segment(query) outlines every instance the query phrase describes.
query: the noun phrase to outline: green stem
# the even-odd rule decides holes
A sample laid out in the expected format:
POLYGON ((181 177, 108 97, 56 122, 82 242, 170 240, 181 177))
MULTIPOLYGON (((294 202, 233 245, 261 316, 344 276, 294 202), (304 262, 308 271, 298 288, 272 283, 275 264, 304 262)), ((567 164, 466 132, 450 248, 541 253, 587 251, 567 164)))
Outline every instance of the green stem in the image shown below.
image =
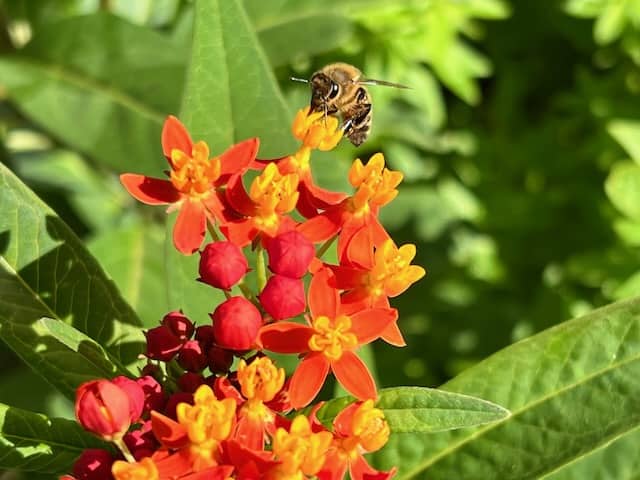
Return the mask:
POLYGON ((262 291, 265 285, 267 280, 266 275, 266 269, 264 255, 264 250, 262 246, 258 245, 256 252, 256 271, 258 291, 262 291))
POLYGON ((317 257, 320 258, 322 257, 333 243, 337 237, 336 235, 325 242, 318 250, 316 254, 317 257))
POLYGON ((246 298, 251 301, 254 301, 254 297, 253 293, 247 285, 243 282, 242 282, 238 284, 238 287, 244 296, 246 298))
POLYGON ((216 231, 213 223, 208 219, 207 220, 207 229, 209 233, 214 241, 219 241, 220 239, 216 231))
POLYGON ((135 463, 136 461, 134 457, 125 443, 122 438, 117 438, 119 439, 114 439, 113 442, 118 448, 122 453, 126 460, 130 463, 135 463))

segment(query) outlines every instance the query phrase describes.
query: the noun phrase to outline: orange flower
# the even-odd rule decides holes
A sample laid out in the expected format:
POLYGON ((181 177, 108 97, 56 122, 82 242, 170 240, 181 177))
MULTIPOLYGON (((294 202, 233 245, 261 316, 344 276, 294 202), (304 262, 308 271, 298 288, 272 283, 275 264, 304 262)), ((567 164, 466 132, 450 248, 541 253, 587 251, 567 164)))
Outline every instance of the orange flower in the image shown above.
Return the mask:
POLYGON ((194 144, 184 125, 175 117, 169 115, 164 124, 162 134, 163 151, 172 169, 168 172, 169 180, 158 179, 136 174, 122 174, 120 180, 129 193, 141 202, 151 205, 171 205, 167 211, 179 210, 173 234, 174 245, 181 253, 191 254, 199 248, 205 236, 207 216, 212 221, 223 221, 229 218, 223 199, 222 189, 232 175, 244 172, 255 158, 259 143, 257 138, 247 140, 231 147, 219 157, 209 158, 209 148, 203 140, 194 144))
POLYGON ((348 468, 351 480, 363 480, 367 478, 374 478, 384 480, 391 478, 395 473, 395 468, 387 472, 381 472, 374 469, 369 465, 362 454, 376 451, 383 447, 388 441, 390 430, 381 409, 374 408, 372 399, 364 402, 355 402, 343 410, 334 420, 334 440, 327 456, 327 460, 322 471, 318 473, 318 478, 325 480, 342 480, 348 468))
POLYGON ((246 218, 225 223, 220 228, 223 234, 232 242, 241 247, 248 245, 260 234, 264 234, 267 238, 292 229, 295 224, 293 220, 285 215, 294 209, 299 196, 297 190, 299 179, 297 174, 281 174, 276 165, 270 162, 259 176, 255 178, 251 185, 249 193, 243 188, 241 175, 236 175, 230 180, 226 193, 226 199, 233 209, 246 218))
POLYGON ((358 398, 362 399, 375 398, 377 394, 375 384, 368 369, 355 352, 357 348, 378 338, 382 333, 397 317, 397 310, 387 308, 375 308, 365 309, 350 315, 345 314, 340 302, 339 291, 329 285, 334 274, 327 268, 321 268, 313 277, 309 286, 308 299, 310 314, 309 325, 282 321, 262 327, 257 340, 265 349, 280 353, 303 353, 303 359, 292 376, 289 389, 291 404, 294 408, 301 408, 309 404, 320 390, 330 369, 345 389, 358 398))
POLYGON ((336 205, 328 207, 324 212, 308 220, 296 229, 315 243, 325 241, 338 233, 338 257, 341 261, 345 259, 357 263, 362 253, 359 242, 357 247, 351 245, 355 239, 366 237, 370 245, 366 252, 372 251, 371 247, 379 245, 389 236, 377 219, 379 209, 394 199, 398 192, 397 188, 403 177, 402 173, 386 169, 383 154, 377 153, 370 158, 369 162, 365 165, 357 158, 354 162, 349 173, 349 181, 356 190, 354 194, 336 205))

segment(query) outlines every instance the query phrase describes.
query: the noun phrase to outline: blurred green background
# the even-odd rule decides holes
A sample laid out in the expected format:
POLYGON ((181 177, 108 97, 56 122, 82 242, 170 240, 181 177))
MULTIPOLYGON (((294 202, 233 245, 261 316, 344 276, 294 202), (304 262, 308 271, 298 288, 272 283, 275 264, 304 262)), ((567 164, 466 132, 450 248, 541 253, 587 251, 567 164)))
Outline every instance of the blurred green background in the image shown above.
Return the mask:
MULTIPOLYGON (((399 197, 382 211, 382 220, 398 243, 417 243, 417 263, 427 268, 428 276, 392 303, 399 308, 408 348, 375 345, 376 369, 382 386, 406 384, 436 386, 506 345, 599 306, 640 292, 640 0, 403 0, 243 0, 245 12, 293 114, 308 102, 308 87, 288 80, 291 75, 306 77, 328 62, 345 61, 360 67, 367 76, 410 85, 412 90, 371 87, 375 113, 371 139, 357 150, 345 141, 335 151, 314 156, 314 172, 321 186, 344 190, 350 161, 383 151, 390 167, 406 173, 399 197)), ((126 171, 160 176, 163 168, 159 137, 164 116, 179 113, 190 50, 193 5, 185 0, 0 0, 0 158, 68 223, 96 255, 147 326, 154 325, 167 309, 165 278, 163 211, 138 205, 121 188, 117 175, 126 171)), ((6 348, 0 347, 0 402, 55 415, 71 415, 69 404, 53 392, 44 393, 41 384, 6 348)), ((265 125, 255 118, 246 120, 245 130, 288 132, 289 125, 265 125)), ((232 92, 241 97, 245 88, 262 88, 248 79, 232 92)), ((194 312, 197 323, 209 320, 194 312)))

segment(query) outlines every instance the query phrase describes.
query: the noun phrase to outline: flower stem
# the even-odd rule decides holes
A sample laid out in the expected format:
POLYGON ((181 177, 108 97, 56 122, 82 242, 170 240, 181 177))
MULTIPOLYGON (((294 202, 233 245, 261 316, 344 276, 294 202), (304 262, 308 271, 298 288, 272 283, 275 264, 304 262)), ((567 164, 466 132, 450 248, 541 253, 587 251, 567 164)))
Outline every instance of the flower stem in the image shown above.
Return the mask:
POLYGON ((126 460, 130 463, 135 463, 136 461, 134 457, 131 452, 122 438, 118 438, 113 440, 113 442, 118 448, 122 453, 126 460))
POLYGON ((209 233, 214 241, 219 241, 219 237, 216 231, 213 223, 207 218, 207 229, 209 233))
POLYGON ((264 255, 264 250, 262 246, 258 245, 256 252, 256 271, 258 291, 262 291, 266 283, 266 271, 264 255))
POLYGON ((316 254, 317 257, 320 258, 322 257, 333 243, 337 237, 338 236, 334 236, 326 241, 318 250, 316 254))
POLYGON ((243 282, 242 282, 238 284, 238 287, 244 296, 246 298, 251 301, 255 300, 253 293, 249 287, 243 282))

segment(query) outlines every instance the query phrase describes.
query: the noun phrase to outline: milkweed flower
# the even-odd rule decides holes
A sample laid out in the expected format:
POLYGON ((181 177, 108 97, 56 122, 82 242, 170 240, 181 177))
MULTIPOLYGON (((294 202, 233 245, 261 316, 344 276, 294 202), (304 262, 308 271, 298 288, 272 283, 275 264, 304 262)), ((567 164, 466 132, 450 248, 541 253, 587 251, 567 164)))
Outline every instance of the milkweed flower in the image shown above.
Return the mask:
POLYGON ((309 404, 320 390, 330 369, 348 392, 361 399, 375 398, 377 394, 374 381, 368 369, 355 352, 357 348, 374 340, 380 336, 387 326, 397 319, 397 310, 388 308, 375 308, 365 309, 350 315, 345 314, 341 304, 338 290, 330 286, 333 275, 328 268, 321 268, 313 277, 309 286, 308 299, 310 314, 307 325, 292 322, 282 321, 270 324, 261 328, 257 342, 265 349, 279 353, 302 354, 302 360, 292 376, 289 391, 291 405, 295 408, 301 408, 309 404))
POLYGON ((153 178, 142 175, 128 173, 120 176, 120 180, 129 193, 138 200, 149 205, 169 205, 168 212, 179 210, 173 233, 174 246, 183 254, 192 254, 200 247, 205 236, 207 217, 213 222, 228 219, 222 189, 232 175, 246 170, 255 158, 259 144, 258 138, 250 139, 234 145, 218 157, 209 158, 209 147, 203 140, 194 144, 186 128, 175 116, 169 116, 165 121, 162 132, 162 148, 171 169, 168 173, 169 180, 153 178))

